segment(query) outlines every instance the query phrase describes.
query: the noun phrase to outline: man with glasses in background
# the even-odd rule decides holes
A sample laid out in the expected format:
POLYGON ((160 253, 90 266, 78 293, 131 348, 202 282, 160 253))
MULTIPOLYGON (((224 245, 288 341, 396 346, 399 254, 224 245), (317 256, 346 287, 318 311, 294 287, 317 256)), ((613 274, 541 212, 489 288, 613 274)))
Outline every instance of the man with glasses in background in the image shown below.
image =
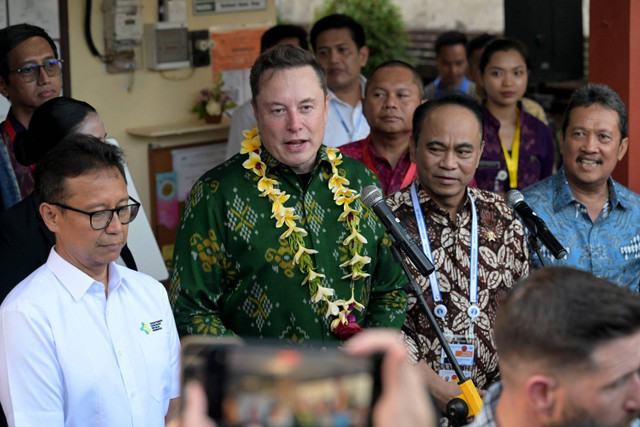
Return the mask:
POLYGON ((94 425, 98 423, 109 426, 161 425, 176 411, 179 392, 179 357, 180 345, 166 290, 161 284, 150 277, 114 263, 126 241, 129 223, 136 218, 140 204, 128 195, 124 170, 124 159, 120 149, 88 135, 72 134, 51 149, 37 165, 35 172, 35 190, 41 215, 46 225, 55 235, 56 242, 46 263, 15 287, 0 305, 0 400, 9 425, 94 425))
POLYGON ((0 126, 0 180, 0 211, 7 209, 29 195, 34 189, 33 169, 18 164, 15 157, 13 142, 15 135, 26 130, 33 113, 38 106, 49 99, 59 96, 61 85, 61 69, 62 61, 59 57, 55 43, 42 28, 27 24, 19 24, 0 29, 0 93, 10 101, 11 106, 6 119, 0 126))

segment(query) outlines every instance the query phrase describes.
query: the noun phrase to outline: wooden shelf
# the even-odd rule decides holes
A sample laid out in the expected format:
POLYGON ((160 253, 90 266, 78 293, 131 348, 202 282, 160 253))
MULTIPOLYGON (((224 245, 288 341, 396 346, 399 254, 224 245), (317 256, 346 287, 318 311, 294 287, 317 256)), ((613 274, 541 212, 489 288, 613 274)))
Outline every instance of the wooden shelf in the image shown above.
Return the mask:
POLYGON ((204 121, 197 121, 131 128, 127 128, 126 132, 131 135, 140 138, 146 143, 150 143, 155 146, 180 145, 208 141, 224 141, 227 139, 230 125, 230 118, 225 115, 220 123, 212 124, 205 123, 204 121))

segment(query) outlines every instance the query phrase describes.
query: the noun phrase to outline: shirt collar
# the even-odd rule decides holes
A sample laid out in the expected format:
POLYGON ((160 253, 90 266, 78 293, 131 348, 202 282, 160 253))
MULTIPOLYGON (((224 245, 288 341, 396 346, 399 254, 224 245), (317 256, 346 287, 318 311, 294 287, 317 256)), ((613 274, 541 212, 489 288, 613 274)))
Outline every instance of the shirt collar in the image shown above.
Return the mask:
POLYGON ((7 115, 7 120, 9 120, 16 134, 24 132, 27 130, 25 126, 17 120, 11 108, 10 108, 7 115))
MULTIPOLYGON (((418 198, 421 204, 426 203, 430 206, 434 208, 439 212, 446 217, 448 217, 447 212, 437 205, 437 203, 431 198, 423 187, 420 182, 419 177, 416 177, 416 184, 418 192, 418 198)), ((465 201, 462 207, 462 209, 458 210, 457 214, 465 212, 471 213, 471 206, 470 201, 468 196, 469 192, 473 193, 478 189, 471 188, 467 186, 465 192, 465 201)), ((477 199, 477 195, 472 194, 475 199, 477 199)), ((455 222, 455 218, 451 219, 455 222)))
MULTIPOLYGON (((354 108, 351 105, 343 101, 339 98, 335 94, 332 90, 328 89, 329 97, 330 95, 330 100, 342 105, 347 106, 350 108, 354 108)), ((364 99, 365 95, 365 88, 367 80, 362 74, 361 74, 359 78, 360 80, 361 100, 364 99)), ((360 103, 363 101, 359 101, 360 103)))
MULTIPOLYGON (((264 145, 262 145, 260 154, 261 160, 266 166, 266 174, 273 173, 278 174, 278 170, 288 171, 294 173, 293 169, 289 166, 279 161, 268 151, 264 145)), ((322 144, 316 156, 314 170, 319 167, 326 167, 330 173, 331 170, 331 165, 326 153, 327 147, 322 144)))
MULTIPOLYGON (((46 264, 62 285, 72 296, 78 302, 94 283, 100 283, 95 280, 60 256, 55 250, 55 245, 51 250, 48 258, 46 264)), ((122 277, 114 261, 108 264, 109 273, 108 290, 110 293, 119 287, 122 282, 122 277)))
MULTIPOLYGON (((571 190, 566 177, 565 172, 562 166, 553 177, 553 187, 554 192, 553 207, 554 211, 556 212, 560 210, 565 206, 577 202, 571 190)), ((615 183, 610 176, 607 181, 609 192, 609 203, 611 204, 611 208, 614 209, 619 205, 623 208, 628 208, 618 196, 615 183)))

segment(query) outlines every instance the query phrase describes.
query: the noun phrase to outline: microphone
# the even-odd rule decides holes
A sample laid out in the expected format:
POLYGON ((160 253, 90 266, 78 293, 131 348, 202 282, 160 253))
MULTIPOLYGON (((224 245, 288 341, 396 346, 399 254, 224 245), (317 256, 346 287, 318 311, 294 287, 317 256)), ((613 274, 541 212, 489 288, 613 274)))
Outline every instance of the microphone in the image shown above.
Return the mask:
POLYGON ((416 267, 423 276, 427 277, 434 271, 434 267, 424 253, 404 227, 401 222, 394 214, 384 200, 382 192, 376 185, 370 185, 361 190, 361 199, 365 205, 372 209, 376 215, 386 227, 387 233, 395 244, 403 251, 416 267))
POLYGON ((516 211, 522 222, 532 235, 538 238, 556 259, 562 259, 566 254, 566 250, 563 245, 559 242, 547 227, 545 223, 530 207, 525 201, 521 192, 514 189, 507 192, 505 196, 505 201, 508 206, 516 211))

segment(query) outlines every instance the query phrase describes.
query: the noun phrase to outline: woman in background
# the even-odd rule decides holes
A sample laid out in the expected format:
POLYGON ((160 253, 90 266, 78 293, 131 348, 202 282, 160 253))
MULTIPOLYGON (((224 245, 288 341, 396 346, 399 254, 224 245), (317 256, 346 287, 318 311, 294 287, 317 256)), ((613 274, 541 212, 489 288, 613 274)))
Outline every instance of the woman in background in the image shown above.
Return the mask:
MULTIPOLYGON (((8 210, 0 214, 0 303, 15 286, 39 267, 45 263, 55 242, 54 234, 45 226, 38 209, 38 202, 33 193, 8 210)), ((15 146, 16 158, 22 165, 33 167, 46 153, 66 136, 73 133, 89 134, 105 141, 106 135, 103 123, 95 109, 86 102, 64 97, 59 97, 47 101, 37 108, 30 121, 28 131, 16 135, 15 146)), ((136 265, 129 249, 126 244, 121 252, 121 259, 127 267, 136 270, 136 265)))
POLYGON ((499 162, 499 169, 478 169, 475 176, 478 187, 504 195, 509 189, 522 189, 553 174, 555 159, 554 139, 552 129, 523 110, 521 100, 527 89, 530 62, 525 46, 517 40, 501 38, 492 41, 485 48, 480 61, 479 69, 486 93, 484 104, 484 136, 485 144, 481 160, 499 162))

